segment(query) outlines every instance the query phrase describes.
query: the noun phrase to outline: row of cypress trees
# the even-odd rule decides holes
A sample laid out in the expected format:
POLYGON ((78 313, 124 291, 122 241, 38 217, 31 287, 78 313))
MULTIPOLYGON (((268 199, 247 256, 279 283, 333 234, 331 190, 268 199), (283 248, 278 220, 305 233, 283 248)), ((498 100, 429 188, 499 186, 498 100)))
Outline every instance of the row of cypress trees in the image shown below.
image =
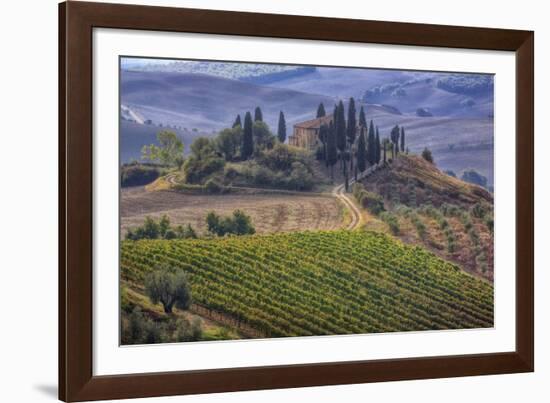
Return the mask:
MULTIPOLYGON (((359 121, 356 120, 357 113, 354 98, 350 98, 348 105, 347 116, 346 120, 344 104, 341 100, 334 108, 333 117, 328 124, 321 125, 319 132, 319 139, 322 145, 321 158, 325 160, 326 167, 330 169, 333 178, 334 166, 339 161, 347 185, 350 172, 357 178, 358 171, 363 172, 370 166, 387 160, 386 153, 389 147, 393 158, 400 151, 405 152, 405 129, 396 125, 390 133, 390 139, 381 139, 378 127, 375 128, 374 122, 371 120, 368 126, 363 106, 361 106, 359 113, 359 121), (357 131, 360 132, 357 140, 357 131)), ((326 116, 325 106, 321 102, 317 109, 317 118, 326 116)))

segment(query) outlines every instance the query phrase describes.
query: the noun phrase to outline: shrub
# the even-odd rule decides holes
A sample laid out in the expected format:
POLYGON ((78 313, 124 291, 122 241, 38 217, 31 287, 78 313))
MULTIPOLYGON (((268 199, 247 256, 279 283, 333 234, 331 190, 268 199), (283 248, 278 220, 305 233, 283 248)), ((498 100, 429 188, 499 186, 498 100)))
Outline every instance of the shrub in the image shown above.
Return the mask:
POLYGON ((145 344, 160 343, 166 340, 165 334, 166 330, 162 323, 155 322, 142 312, 137 306, 127 318, 122 330, 122 340, 123 344, 145 344))
POLYGON ((367 209, 371 214, 377 215, 384 211, 384 203, 383 198, 379 195, 375 193, 367 191, 362 184, 357 183, 353 185, 352 191, 354 196, 359 203, 362 207, 367 209))
POLYGON ((488 207, 480 203, 476 203, 471 209, 471 215, 476 218, 484 218, 488 211, 488 207))
POLYGON ((397 217, 393 214, 389 212, 383 212, 380 214, 380 218, 389 226, 391 232, 395 235, 399 234, 400 230, 400 228, 397 217))
POLYGON ((124 187, 137 186, 141 186, 146 185, 154 181, 159 177, 161 173, 159 168, 141 164, 134 163, 130 164, 121 166, 121 186, 124 187))
POLYGON ((210 180, 207 180, 204 186, 207 193, 214 194, 221 193, 223 189, 223 188, 218 182, 213 179, 208 179, 210 180))
POLYGON ((433 164, 434 162, 433 156, 431 151, 426 147, 422 152, 422 158, 426 160, 428 162, 433 164))
POLYGON ((129 240, 150 239, 165 239, 188 238, 196 238, 197 236, 194 230, 188 223, 185 229, 181 225, 175 228, 171 228, 169 217, 164 214, 158 222, 148 216, 145 219, 144 225, 127 231, 125 239, 129 240))
POLYGON ((417 214, 411 214, 410 218, 415 227, 417 231, 418 236, 422 239, 424 239, 426 235, 426 227, 417 214))
POLYGON ((183 310, 188 309, 191 303, 191 293, 185 273, 182 270, 174 271, 166 266, 162 266, 148 275, 145 280, 145 290, 151 301, 155 304, 162 303, 165 313, 171 314, 174 306, 183 310))
POLYGON ((221 217, 212 211, 207 214, 206 221, 209 232, 218 236, 223 236, 227 234, 242 235, 254 234, 255 230, 250 217, 240 210, 234 210, 232 217, 221 217))
POLYGON ((175 338, 177 342, 199 341, 202 337, 202 322, 200 318, 194 317, 191 322, 185 318, 181 318, 177 320, 176 325, 176 331, 175 338))

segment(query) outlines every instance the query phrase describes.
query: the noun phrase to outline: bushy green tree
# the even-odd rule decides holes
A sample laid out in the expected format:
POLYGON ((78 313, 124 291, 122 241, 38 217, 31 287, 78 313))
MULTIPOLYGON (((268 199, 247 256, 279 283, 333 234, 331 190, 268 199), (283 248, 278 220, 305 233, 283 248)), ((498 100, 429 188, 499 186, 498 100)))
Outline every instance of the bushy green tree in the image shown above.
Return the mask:
POLYGON ((164 130, 156 134, 158 145, 152 144, 143 146, 141 151, 142 153, 142 159, 160 163, 163 164, 172 166, 181 164, 183 160, 184 145, 180 138, 175 133, 171 131, 164 130))
POLYGON ((214 141, 215 141, 216 148, 224 157, 226 161, 233 161, 237 155, 240 146, 242 142, 243 131, 240 124, 230 129, 226 128, 219 132, 214 141))
POLYGON ((276 139, 265 122, 261 121, 255 121, 253 124, 253 142, 254 150, 257 154, 261 151, 265 149, 270 149, 274 146, 276 139))
POLYGON ((161 266, 146 276, 145 283, 145 290, 152 303, 156 304, 160 302, 163 306, 165 313, 172 314, 174 306, 183 310, 188 309, 191 303, 191 292, 186 275, 182 270, 174 270, 166 266, 161 266))
POLYGON ((338 150, 342 153, 346 150, 346 124, 344 106, 342 101, 340 101, 337 107, 335 121, 334 123, 336 132, 337 146, 338 150))
POLYGON ((186 160, 183 166, 186 182, 194 184, 201 183, 210 175, 223 169, 225 163, 225 159, 220 157, 216 149, 215 141, 204 137, 197 137, 191 145, 191 155, 186 160))

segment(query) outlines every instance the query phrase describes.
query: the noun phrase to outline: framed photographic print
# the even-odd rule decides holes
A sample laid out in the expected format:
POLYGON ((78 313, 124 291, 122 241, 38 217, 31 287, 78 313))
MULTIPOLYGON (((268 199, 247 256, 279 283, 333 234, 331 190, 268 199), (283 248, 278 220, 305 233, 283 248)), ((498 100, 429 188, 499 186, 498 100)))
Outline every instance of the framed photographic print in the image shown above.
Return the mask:
POLYGON ((533 301, 533 32, 127 5, 68 2, 60 4, 59 122, 60 182, 59 368, 60 400, 78 401, 534 371, 533 301))

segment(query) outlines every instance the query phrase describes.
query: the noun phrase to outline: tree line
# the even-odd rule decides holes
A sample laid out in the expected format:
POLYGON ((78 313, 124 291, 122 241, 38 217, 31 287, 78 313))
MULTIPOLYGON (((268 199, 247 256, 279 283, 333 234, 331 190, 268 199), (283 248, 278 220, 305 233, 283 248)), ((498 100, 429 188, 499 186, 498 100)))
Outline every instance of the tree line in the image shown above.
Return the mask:
MULTIPOLYGON (((347 116, 344 105, 341 100, 334 107, 332 118, 328 124, 321 124, 319 131, 319 138, 321 145, 317 153, 318 158, 325 161, 325 166, 331 171, 331 177, 334 177, 334 167, 339 161, 339 166, 346 181, 346 188, 351 172, 356 179, 359 172, 364 172, 368 167, 388 160, 387 152, 391 152, 391 158, 395 158, 398 152, 406 152, 405 129, 397 125, 392 128, 389 138, 381 139, 379 129, 372 120, 367 124, 364 108, 361 106, 357 119, 357 113, 354 97, 348 101, 347 116)), ((317 109, 317 118, 326 116, 325 106, 321 102, 317 109)))

